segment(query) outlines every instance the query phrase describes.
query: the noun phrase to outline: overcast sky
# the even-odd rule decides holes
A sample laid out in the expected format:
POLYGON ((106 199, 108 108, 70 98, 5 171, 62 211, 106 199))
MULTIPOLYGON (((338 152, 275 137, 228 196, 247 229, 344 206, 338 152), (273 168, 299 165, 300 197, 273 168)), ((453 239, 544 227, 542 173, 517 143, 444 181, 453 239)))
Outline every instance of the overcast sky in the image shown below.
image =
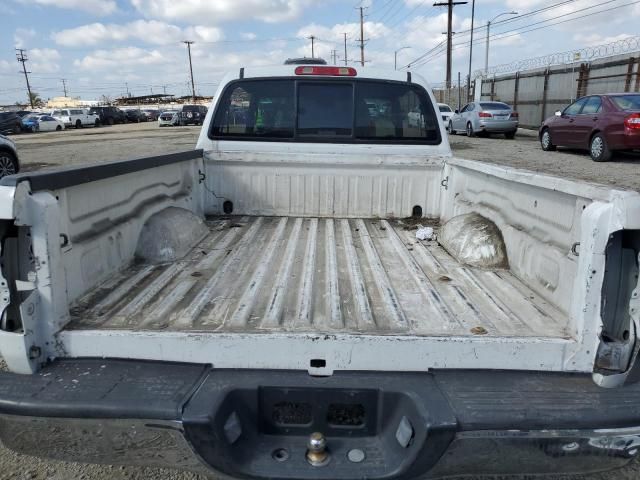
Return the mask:
MULTIPOLYGON (((337 49, 339 64, 343 61, 343 32, 348 32, 348 59, 359 59, 359 51, 355 42, 359 34, 359 5, 366 6, 365 30, 367 66, 393 68, 394 50, 409 46, 398 53, 398 66, 404 66, 437 47, 412 69, 424 74, 434 84, 445 79, 445 55, 441 47, 446 29, 446 8, 433 6, 433 1, 412 0, 209 0, 0 0, 0 105, 26 99, 24 78, 15 57, 15 47, 28 49, 32 88, 45 99, 63 94, 62 78, 66 78, 69 94, 86 99, 96 99, 103 95, 120 96, 128 89, 132 95, 164 92, 179 95, 190 93, 186 47, 181 40, 194 40, 192 51, 197 94, 212 95, 223 72, 243 66, 279 64, 288 57, 311 56, 309 35, 316 35, 316 55, 331 59, 331 50, 337 49)), ((510 16, 502 16, 492 27, 490 66, 607 42, 639 33, 640 1, 631 0, 477 0, 475 15, 476 28, 502 12, 535 13, 499 24, 510 16), (590 16, 574 21, 564 21, 584 15, 590 16)), ((455 7, 454 24, 454 77, 467 71, 471 3, 455 7)), ((486 28, 475 33, 473 71, 483 67, 486 28)))

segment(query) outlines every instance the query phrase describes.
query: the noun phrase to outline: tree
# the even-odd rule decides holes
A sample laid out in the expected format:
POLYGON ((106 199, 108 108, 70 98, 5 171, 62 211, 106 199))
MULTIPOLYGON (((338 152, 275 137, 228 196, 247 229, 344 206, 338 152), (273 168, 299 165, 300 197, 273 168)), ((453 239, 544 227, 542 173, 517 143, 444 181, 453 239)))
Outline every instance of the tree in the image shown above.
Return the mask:
POLYGON ((44 101, 40 98, 38 93, 34 91, 33 90, 30 94, 30 100, 34 107, 43 107, 44 105, 44 101))
POLYGON ((106 95, 102 95, 100 99, 101 103, 108 105, 111 105, 113 101, 113 100, 110 96, 106 95))

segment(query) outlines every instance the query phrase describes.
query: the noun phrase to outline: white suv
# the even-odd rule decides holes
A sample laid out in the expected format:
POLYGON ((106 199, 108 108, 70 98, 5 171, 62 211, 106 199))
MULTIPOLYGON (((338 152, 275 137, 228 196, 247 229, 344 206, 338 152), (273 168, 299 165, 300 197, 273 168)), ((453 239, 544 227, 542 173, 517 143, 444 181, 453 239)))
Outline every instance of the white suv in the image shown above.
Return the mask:
POLYGON ((98 115, 88 113, 88 110, 82 109, 63 109, 59 110, 54 110, 50 115, 63 122, 67 128, 73 126, 77 128, 81 128, 88 125, 99 126, 100 124, 100 120, 98 115))

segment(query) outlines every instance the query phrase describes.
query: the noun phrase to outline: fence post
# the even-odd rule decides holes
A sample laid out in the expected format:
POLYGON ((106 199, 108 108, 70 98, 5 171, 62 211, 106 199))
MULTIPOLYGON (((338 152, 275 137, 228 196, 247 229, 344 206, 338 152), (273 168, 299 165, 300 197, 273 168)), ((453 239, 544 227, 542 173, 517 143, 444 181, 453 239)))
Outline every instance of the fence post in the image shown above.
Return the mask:
POLYGON ((629 92, 630 90, 632 77, 635 61, 636 60, 634 57, 630 57, 629 60, 628 66, 627 73, 625 77, 625 83, 624 92, 629 92))
POLYGON ((580 98, 585 95, 586 95, 587 91, 589 76, 589 65, 586 63, 582 63, 580 67, 580 71, 578 81, 578 85, 576 95, 576 99, 580 98))
POLYGON ((490 100, 493 101, 495 97, 495 76, 491 81, 491 87, 490 96, 490 100))
POLYGON ((635 86, 634 90, 635 92, 639 92, 640 90, 640 60, 637 65, 636 71, 635 74, 635 86))
POLYGON ((513 110, 517 111, 518 100, 519 86, 520 73, 516 71, 515 78, 514 89, 513 110))
POLYGON ((546 118, 547 96, 548 88, 548 84, 550 73, 550 68, 546 68, 544 72, 543 95, 542 99, 541 112, 541 118, 540 123, 542 123, 546 118))

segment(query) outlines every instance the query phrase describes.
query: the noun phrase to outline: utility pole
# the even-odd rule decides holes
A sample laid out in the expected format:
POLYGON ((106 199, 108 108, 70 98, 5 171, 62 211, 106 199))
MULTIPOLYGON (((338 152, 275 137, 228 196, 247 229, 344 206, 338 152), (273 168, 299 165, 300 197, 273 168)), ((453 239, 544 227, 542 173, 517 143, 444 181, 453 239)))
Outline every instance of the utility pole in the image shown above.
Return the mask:
POLYGON ((61 79, 63 85, 64 97, 68 97, 67 96, 66 79, 62 78, 64 79, 61 79))
POLYGON ((335 50, 332 50, 332 57, 333 61, 332 65, 336 65, 337 61, 336 59, 337 55, 337 50, 333 49, 335 50))
POLYGON ((16 57, 18 61, 22 63, 24 75, 25 77, 28 94, 29 101, 32 109, 34 108, 33 99, 31 91, 29 82, 28 73, 26 69, 26 65, 25 65, 28 60, 26 56, 26 50, 16 48, 16 57))
POLYGON ((445 88, 450 90, 451 86, 451 78, 452 56, 452 25, 453 7, 458 5, 467 4, 467 1, 458 1, 448 0, 447 2, 435 3, 434 2, 433 6, 447 6, 448 8, 447 40, 447 62, 446 83, 445 88))
POLYGON ((364 66, 365 65, 364 48, 364 15, 363 13, 364 7, 361 6, 359 7, 360 11, 360 39, 361 61, 361 65, 364 66))
POLYGON ((458 72, 458 110, 462 109, 461 108, 461 74, 462 73, 458 72))
POLYGON ((192 63, 190 47, 195 42, 191 41, 184 41, 183 43, 187 44, 189 62, 190 74, 191 83, 192 91, 192 101, 195 102, 195 88, 193 74, 192 63))
POLYGON ((131 96, 130 95, 130 93, 128 87, 128 82, 125 82, 125 88, 127 97, 131 96))
POLYGON ((315 58, 314 51, 314 42, 316 37, 314 35, 310 35, 312 36, 306 37, 311 40, 311 58, 315 58))
POLYGON ((471 101, 470 97, 471 93, 471 80, 472 58, 473 46, 474 24, 475 4, 475 0, 473 0, 472 3, 471 32, 470 30, 470 46, 469 61, 467 81, 467 102, 471 101))
POLYGON ((344 63, 346 67, 348 63, 347 52, 347 32, 343 33, 344 39, 344 63))

